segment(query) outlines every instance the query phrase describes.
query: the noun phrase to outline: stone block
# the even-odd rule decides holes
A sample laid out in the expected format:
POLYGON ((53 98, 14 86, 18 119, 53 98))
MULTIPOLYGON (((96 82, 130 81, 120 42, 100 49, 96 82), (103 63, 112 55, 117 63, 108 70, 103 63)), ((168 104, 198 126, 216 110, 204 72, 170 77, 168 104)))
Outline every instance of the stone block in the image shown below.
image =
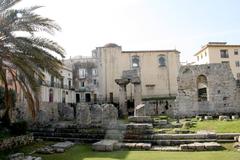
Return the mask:
POLYGON ((102 140, 93 144, 92 145, 92 149, 95 151, 99 151, 110 152, 114 150, 114 145, 117 145, 118 141, 114 140, 102 140))
POLYGON ((103 118, 102 116, 103 120, 102 118, 103 125, 104 127, 108 127, 112 125, 110 124, 115 124, 117 122, 118 116, 118 111, 116 107, 112 104, 105 104, 101 107, 103 107, 103 118))
POLYGON ((240 142, 235 142, 237 143, 234 143, 233 147, 236 149, 240 149, 240 142))
POLYGON ((12 154, 8 156, 9 160, 23 160, 24 158, 24 153, 14 153, 16 154, 12 154))
POLYGON ((213 120, 213 117, 211 116, 204 116, 204 120, 213 120))
POLYGON ((151 148, 151 143, 143 143, 142 148, 142 149, 146 150, 150 150, 151 148))
POLYGON ((68 121, 70 121, 74 119, 74 110, 70 105, 61 103, 59 104, 58 105, 58 111, 60 118, 60 119, 68 121))
POLYGON ((204 144, 204 148, 207 150, 218 150, 222 148, 222 147, 219 143, 215 142, 205 142, 207 143, 202 143, 204 144))
POLYGON ((49 123, 50 119, 50 118, 47 112, 43 110, 40 110, 37 114, 36 121, 37 123, 46 125, 47 124, 49 123))
POLYGON ((152 123, 153 121, 151 117, 149 116, 131 116, 129 117, 128 118, 129 123, 130 122, 141 123, 152 123))
POLYGON ((91 123, 94 125, 102 125, 103 115, 103 109, 100 105, 96 104, 94 106, 93 104, 90 108, 91 119, 91 123))
POLYGON ((91 120, 90 109, 88 105, 88 104, 83 103, 79 103, 78 105, 77 103, 76 112, 76 120, 77 124, 81 127, 85 127, 90 125, 91 124, 91 120))
POLYGON ((239 116, 237 115, 232 115, 231 118, 233 120, 239 119, 239 116))
POLYGON ((51 146, 55 149, 64 149, 64 150, 68 149, 74 145, 75 144, 69 141, 64 141, 66 142, 60 142, 53 145, 51 146))
POLYGON ((210 150, 208 151, 213 150, 218 150, 222 148, 222 147, 219 143, 213 142, 198 143, 194 142, 196 143, 186 144, 184 144, 180 145, 180 149, 183 151, 197 151, 210 150))
POLYGON ((36 153, 43 154, 53 154, 55 152, 53 148, 48 146, 45 147, 41 148, 40 148, 36 150, 36 153))
POLYGON ((140 104, 138 105, 137 105, 134 111, 134 116, 146 116, 145 109, 145 104, 140 104))
POLYGON ((223 116, 219 116, 219 120, 222 121, 226 121, 230 120, 230 117, 228 116, 221 115, 223 116))

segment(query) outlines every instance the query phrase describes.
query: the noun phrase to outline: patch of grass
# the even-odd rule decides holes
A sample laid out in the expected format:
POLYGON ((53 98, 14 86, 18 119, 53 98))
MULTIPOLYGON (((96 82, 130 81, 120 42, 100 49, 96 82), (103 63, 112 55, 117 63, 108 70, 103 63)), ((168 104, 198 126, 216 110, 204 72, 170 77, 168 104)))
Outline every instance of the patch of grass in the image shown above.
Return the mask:
POLYGON ((211 120, 207 120, 209 121, 198 121, 195 125, 190 128, 190 130, 195 131, 204 130, 209 131, 213 131, 219 133, 240 133, 240 120, 228 121, 211 120))
MULTIPOLYGON (((119 160, 117 159, 126 160, 157 160, 161 159, 166 160, 208 160, 236 160, 240 159, 240 152, 238 152, 234 151, 232 147, 232 143, 228 144, 223 144, 223 146, 228 149, 223 151, 201 152, 170 152, 148 151, 127 151, 129 150, 110 152, 95 152, 91 150, 91 146, 89 145, 84 145, 78 144, 73 147, 65 152, 64 153, 48 155, 38 155, 40 156, 45 160, 104 160, 119 160)), ((52 142, 41 142, 43 143, 38 143, 17 149, 11 152, 12 153, 20 152, 29 153, 36 149, 36 148, 43 147, 41 146, 52 144, 52 142)), ((1 160, 5 160, 6 159, 6 155, 10 153, 9 151, 8 153, 4 152, 0 152, 0 158, 1 160)))

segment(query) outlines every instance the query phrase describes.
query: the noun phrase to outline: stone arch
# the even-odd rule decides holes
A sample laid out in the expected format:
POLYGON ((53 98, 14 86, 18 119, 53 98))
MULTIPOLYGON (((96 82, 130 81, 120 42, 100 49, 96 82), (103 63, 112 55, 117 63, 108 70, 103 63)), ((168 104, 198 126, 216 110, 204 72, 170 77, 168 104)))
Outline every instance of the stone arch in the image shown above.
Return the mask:
POLYGON ((199 75, 197 78, 197 87, 198 97, 198 101, 207 101, 208 99, 208 93, 209 95, 208 90, 208 84, 207 77, 204 75, 199 75))

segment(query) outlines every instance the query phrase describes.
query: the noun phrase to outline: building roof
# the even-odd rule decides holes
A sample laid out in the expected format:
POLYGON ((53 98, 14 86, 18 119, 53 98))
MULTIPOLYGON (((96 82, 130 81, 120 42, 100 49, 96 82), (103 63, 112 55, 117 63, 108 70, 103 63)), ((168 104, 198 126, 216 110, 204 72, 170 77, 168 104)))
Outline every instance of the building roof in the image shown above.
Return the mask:
POLYGON ((175 49, 173 50, 144 50, 130 51, 122 51, 122 53, 141 53, 154 52, 175 52, 179 53, 181 52, 175 49))
POLYGON ((193 55, 196 56, 203 51, 209 47, 240 47, 240 45, 228 45, 227 42, 209 42, 209 43, 203 46, 198 52, 193 55))
POLYGON ((105 47, 111 48, 116 47, 120 47, 120 46, 114 43, 108 43, 103 46, 105 47))

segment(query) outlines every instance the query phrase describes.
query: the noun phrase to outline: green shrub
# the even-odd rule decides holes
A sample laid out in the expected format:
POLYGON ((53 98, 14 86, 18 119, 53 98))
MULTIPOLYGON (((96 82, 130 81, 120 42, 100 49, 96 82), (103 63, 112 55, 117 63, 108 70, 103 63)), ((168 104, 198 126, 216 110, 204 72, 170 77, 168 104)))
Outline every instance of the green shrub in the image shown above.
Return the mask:
POLYGON ((21 122, 16 122, 11 124, 10 126, 10 130, 11 134, 15 135, 19 135, 26 134, 27 130, 27 122, 25 121, 19 121, 21 122))

